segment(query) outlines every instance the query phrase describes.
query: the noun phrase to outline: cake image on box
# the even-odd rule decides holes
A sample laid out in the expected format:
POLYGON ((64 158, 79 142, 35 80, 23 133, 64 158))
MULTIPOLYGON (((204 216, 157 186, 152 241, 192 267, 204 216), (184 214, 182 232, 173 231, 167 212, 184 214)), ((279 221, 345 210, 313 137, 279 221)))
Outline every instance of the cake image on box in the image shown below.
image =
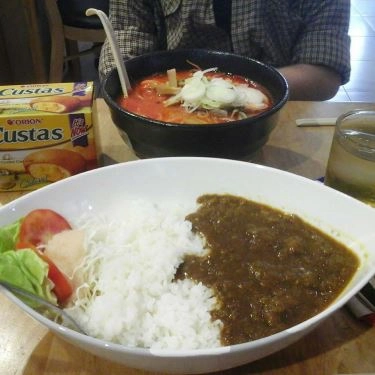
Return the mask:
POLYGON ((78 82, 74 83, 36 84, 5 86, 0 86, 0 191, 26 191, 33 190, 71 176, 98 167, 97 163, 92 116, 93 93, 94 89, 92 82, 78 82))

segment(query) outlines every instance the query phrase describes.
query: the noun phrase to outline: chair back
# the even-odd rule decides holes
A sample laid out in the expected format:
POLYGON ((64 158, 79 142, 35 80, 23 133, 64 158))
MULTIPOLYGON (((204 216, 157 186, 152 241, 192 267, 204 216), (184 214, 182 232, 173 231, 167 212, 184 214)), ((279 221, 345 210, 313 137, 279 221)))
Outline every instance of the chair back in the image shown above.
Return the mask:
POLYGON ((98 17, 87 17, 84 13, 86 9, 91 7, 101 9, 107 13, 109 8, 109 0, 42 0, 48 22, 48 26, 50 37, 49 82, 61 82, 63 78, 64 62, 72 63, 75 79, 79 79, 80 73, 79 57, 90 52, 96 52, 106 37, 104 30, 98 17), (94 48, 83 51, 79 51, 78 42, 87 42, 94 43, 94 48), (69 8, 71 11, 69 18, 69 8))

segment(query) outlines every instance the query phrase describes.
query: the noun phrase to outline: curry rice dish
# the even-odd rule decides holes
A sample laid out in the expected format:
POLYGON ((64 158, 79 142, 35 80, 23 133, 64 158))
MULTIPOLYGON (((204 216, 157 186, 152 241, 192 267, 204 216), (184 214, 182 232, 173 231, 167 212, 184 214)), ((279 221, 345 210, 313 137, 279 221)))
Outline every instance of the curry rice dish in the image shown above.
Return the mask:
POLYGON ((78 298, 68 310, 91 336, 133 347, 168 349, 190 349, 209 348, 246 342, 267 336, 291 327, 317 314, 334 301, 351 279, 359 264, 359 259, 349 249, 294 215, 237 196, 207 194, 199 197, 196 203, 185 206, 175 202, 123 201, 120 206, 110 210, 110 216, 85 216, 74 225, 87 233, 88 241, 86 259, 81 268, 89 292, 78 298))

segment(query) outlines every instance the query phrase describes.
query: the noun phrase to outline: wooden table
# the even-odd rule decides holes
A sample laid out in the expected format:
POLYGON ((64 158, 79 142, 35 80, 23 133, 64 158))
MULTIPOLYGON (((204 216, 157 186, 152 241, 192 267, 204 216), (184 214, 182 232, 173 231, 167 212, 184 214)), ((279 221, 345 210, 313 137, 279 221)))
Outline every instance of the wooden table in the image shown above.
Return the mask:
MULTIPOLYGON (((316 375, 347 374, 375 374, 375 328, 369 328, 353 318, 344 307, 329 318, 310 334, 293 345, 273 355, 236 369, 226 371, 221 374, 316 375)), ((89 354, 66 343, 55 336, 16 307, 2 295, 0 296, 0 374, 49 375, 55 374, 138 375, 147 373, 112 363, 89 354)), ((342 113, 355 108, 368 109, 375 109, 375 105, 363 103, 307 102, 289 102, 280 113, 278 124, 267 143, 252 162, 260 163, 282 169, 314 179, 323 176, 333 133, 333 127, 298 128, 295 123, 296 118, 315 117, 335 117, 342 113)), ((127 147, 112 123, 105 103, 100 98, 96 103, 96 129, 97 145, 101 166, 129 160, 136 158, 131 149, 127 147)), ((17 193, 9 194, 3 193, 0 197, 0 203, 5 203, 17 197, 17 193)))

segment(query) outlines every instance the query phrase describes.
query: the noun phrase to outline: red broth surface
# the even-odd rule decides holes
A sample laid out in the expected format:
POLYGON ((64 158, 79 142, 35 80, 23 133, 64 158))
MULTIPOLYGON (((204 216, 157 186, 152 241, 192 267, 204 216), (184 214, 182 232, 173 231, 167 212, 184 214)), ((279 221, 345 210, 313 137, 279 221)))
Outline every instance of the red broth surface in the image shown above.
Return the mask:
MULTIPOLYGON (((201 109, 190 112, 184 107, 178 103, 167 107, 163 102, 172 95, 160 95, 156 89, 157 86, 168 82, 167 74, 163 73, 157 73, 157 74, 147 77, 134 84, 127 98, 119 97, 117 102, 121 107, 130 112, 149 118, 160 121, 181 124, 211 124, 224 123, 239 120, 238 111, 228 111, 227 116, 212 110, 201 109)), ((245 84, 253 88, 260 90, 268 99, 269 104, 267 108, 259 110, 246 110, 242 108, 241 111, 248 117, 254 116, 269 109, 273 103, 271 96, 263 86, 242 76, 223 73, 221 72, 209 72, 204 75, 210 79, 217 77, 231 80, 233 84, 245 84)), ((191 77, 196 70, 192 70, 179 71, 176 73, 179 86, 186 78, 191 77)))

